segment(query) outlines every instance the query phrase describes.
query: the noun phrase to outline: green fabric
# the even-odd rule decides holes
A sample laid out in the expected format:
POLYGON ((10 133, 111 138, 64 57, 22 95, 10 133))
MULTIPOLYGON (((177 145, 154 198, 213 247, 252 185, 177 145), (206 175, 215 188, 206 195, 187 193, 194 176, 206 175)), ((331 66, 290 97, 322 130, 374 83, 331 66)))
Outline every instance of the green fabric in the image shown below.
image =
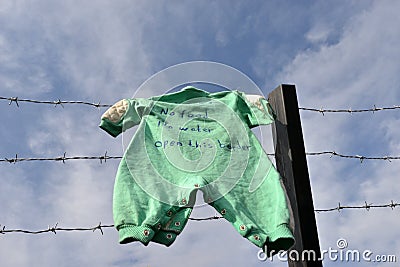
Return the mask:
POLYGON ((294 239, 289 224, 289 211, 280 176, 271 163, 251 128, 273 122, 273 115, 267 101, 263 97, 256 103, 249 102, 245 94, 239 91, 228 91, 211 93, 192 87, 187 87, 178 92, 150 98, 140 98, 126 99, 129 107, 117 122, 102 117, 100 127, 115 137, 132 126, 139 125, 119 165, 114 188, 113 207, 115 225, 120 235, 120 243, 139 241, 146 245, 151 241, 169 246, 182 231, 192 210, 197 190, 201 190, 205 200, 226 218, 241 235, 259 247, 267 246, 267 250, 286 250, 293 245, 294 239))

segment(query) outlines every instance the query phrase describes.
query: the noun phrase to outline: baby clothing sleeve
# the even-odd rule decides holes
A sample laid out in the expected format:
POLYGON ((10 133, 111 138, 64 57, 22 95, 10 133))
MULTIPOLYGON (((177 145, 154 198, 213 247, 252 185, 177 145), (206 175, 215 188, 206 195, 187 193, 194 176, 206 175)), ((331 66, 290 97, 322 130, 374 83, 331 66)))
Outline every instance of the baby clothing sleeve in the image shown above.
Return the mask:
POLYGON ((275 120, 275 116, 271 107, 267 100, 263 96, 259 95, 255 95, 247 94, 242 93, 242 97, 248 105, 249 110, 247 113, 247 115, 250 129, 251 128, 261 125, 266 125, 270 124, 275 120))
POLYGON ((144 101, 141 99, 122 99, 116 103, 111 107, 102 115, 101 120, 100 127, 112 136, 117 137, 121 133, 127 129, 139 124, 146 108, 144 101))

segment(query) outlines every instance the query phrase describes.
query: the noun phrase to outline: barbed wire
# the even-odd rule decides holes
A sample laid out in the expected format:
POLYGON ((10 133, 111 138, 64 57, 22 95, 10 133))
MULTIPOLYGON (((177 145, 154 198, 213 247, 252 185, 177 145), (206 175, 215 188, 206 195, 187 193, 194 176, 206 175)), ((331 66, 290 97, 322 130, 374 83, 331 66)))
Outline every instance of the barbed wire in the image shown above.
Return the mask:
MULTIPOLYGON (((64 163, 69 160, 98 160, 102 163, 110 159, 122 159, 122 156, 108 156, 106 151, 104 155, 98 156, 72 156, 70 157, 66 156, 66 151, 62 156, 54 157, 42 157, 36 158, 32 157, 26 158, 20 158, 17 153, 14 158, 0 158, 0 162, 4 162, 13 163, 28 161, 56 161, 64 163)), ((306 155, 309 156, 315 156, 330 155, 331 159, 333 156, 337 157, 349 159, 359 159, 361 164, 365 160, 382 160, 391 162, 393 160, 400 160, 400 156, 392 156, 374 157, 358 155, 346 155, 338 153, 334 151, 324 151, 320 152, 307 152, 306 155)), ((275 153, 266 153, 270 156, 275 156, 275 153)))
POLYGON ((0 158, 0 162, 4 162, 13 163, 27 161, 58 161, 64 163, 69 160, 100 160, 100 163, 106 162, 107 160, 112 159, 122 159, 122 156, 108 156, 106 151, 104 155, 100 156, 74 156, 68 157, 66 156, 66 152, 64 152, 63 156, 56 157, 38 158, 19 158, 17 153, 14 158, 0 158))
POLYGON ((306 153, 306 155, 311 156, 330 155, 330 157, 334 157, 333 156, 342 158, 353 159, 359 159, 361 164, 364 160, 383 160, 391 162, 391 160, 399 160, 400 158, 400 156, 390 156, 376 157, 357 155, 347 155, 338 153, 334 151, 325 151, 321 152, 310 152, 306 153))
MULTIPOLYGON (((77 104, 91 106, 98 108, 103 107, 110 107, 113 105, 107 104, 102 104, 93 102, 81 101, 63 101, 59 99, 52 101, 44 100, 22 99, 18 97, 6 97, 0 96, 0 100, 8 101, 10 106, 14 102, 18 108, 20 102, 25 102, 39 104, 44 104, 57 106, 61 104, 62 108, 64 104, 77 104)), ((315 112, 321 113, 323 115, 326 113, 350 113, 348 114, 357 113, 370 112, 374 113, 378 111, 391 110, 400 109, 400 105, 394 105, 391 107, 378 107, 377 108, 375 104, 372 108, 356 109, 349 108, 347 109, 326 109, 322 107, 318 109, 319 108, 300 107, 299 110, 315 112)))
POLYGON ((57 223, 52 227, 48 226, 48 228, 44 230, 33 231, 29 230, 17 229, 7 229, 4 225, 0 230, 0 234, 13 233, 35 234, 38 234, 51 232, 55 234, 59 231, 93 231, 99 230, 103 236, 103 228, 113 228, 114 226, 113 224, 107 225, 102 225, 101 222, 96 226, 95 227, 83 228, 66 228, 58 227, 58 223, 57 223))
POLYGON ((99 108, 102 107, 110 107, 113 105, 105 104, 100 104, 100 102, 96 103, 89 102, 83 101, 63 101, 59 99, 54 101, 46 101, 27 99, 21 99, 18 97, 4 97, 0 96, 0 100, 4 100, 9 101, 9 105, 13 104, 14 102, 18 108, 19 106, 19 102, 25 102, 39 104, 48 104, 56 106, 60 105, 64 108, 63 104, 76 104, 92 106, 99 108))
MULTIPOLYGON (((114 224, 108 224, 104 225, 100 222, 99 224, 93 227, 89 227, 67 228, 59 227, 57 222, 54 226, 48 226, 48 228, 41 230, 34 231, 30 230, 18 229, 6 229, 6 226, 0 226, 0 234, 14 233, 33 234, 52 233, 56 234, 57 232, 64 231, 70 232, 71 231, 90 231, 94 232, 98 229, 102 235, 104 234, 103 229, 106 228, 114 228, 114 224)), ((390 208, 393 210, 400 205, 400 203, 396 203, 392 199, 391 202, 387 204, 380 204, 376 205, 372 204, 368 204, 366 200, 364 205, 356 206, 342 206, 339 202, 337 207, 325 209, 315 209, 316 213, 328 212, 339 211, 346 209, 364 209, 368 211, 375 208, 390 208)), ((188 217, 189 220, 197 221, 201 221, 218 220, 224 218, 223 216, 214 215, 209 217, 201 218, 196 218, 188 217)))
MULTIPOLYGON (((55 234, 60 231, 91 231, 95 232, 96 230, 100 231, 102 235, 104 234, 103 229, 104 228, 114 228, 114 224, 110 224, 104 225, 103 226, 101 222, 99 224, 93 227, 89 227, 67 228, 58 227, 58 223, 57 223, 52 227, 50 226, 46 229, 34 231, 30 230, 18 229, 6 229, 6 226, 1 226, 0 224, 0 234, 13 233, 35 234, 38 234, 47 233, 51 232, 55 234)), ((190 217, 188 218, 189 220, 198 221, 217 220, 222 218, 224 217, 220 216, 214 215, 214 216, 203 218, 194 218, 190 217)))
POLYGON ((359 206, 342 206, 340 202, 339 202, 337 207, 325 209, 317 209, 314 211, 318 213, 323 212, 327 212, 336 211, 340 212, 341 210, 348 209, 365 209, 368 211, 372 208, 391 208, 392 210, 397 207, 400 206, 400 203, 395 203, 392 199, 391 202, 387 204, 379 204, 375 205, 371 203, 369 205, 366 200, 365 203, 366 204, 359 206))
POLYGON ((306 111, 318 112, 322 114, 323 115, 326 113, 348 113, 350 114, 355 113, 359 113, 370 112, 374 113, 378 111, 391 110, 400 109, 400 106, 396 105, 395 105, 391 107, 376 107, 376 105, 374 105, 373 108, 365 109, 351 109, 353 108, 345 109, 325 109, 321 107, 320 109, 312 108, 301 107, 298 109, 306 111))

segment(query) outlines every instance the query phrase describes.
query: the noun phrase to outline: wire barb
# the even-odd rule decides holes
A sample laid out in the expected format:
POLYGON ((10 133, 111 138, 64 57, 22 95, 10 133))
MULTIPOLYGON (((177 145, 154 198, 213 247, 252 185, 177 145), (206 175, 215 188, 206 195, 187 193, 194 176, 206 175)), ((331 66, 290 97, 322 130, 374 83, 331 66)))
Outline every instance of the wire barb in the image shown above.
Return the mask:
POLYGON ((319 111, 324 117, 325 115, 324 110, 322 106, 319 111))
POLYGON ((399 204, 394 203, 394 202, 392 199, 390 204, 391 205, 389 205, 392 210, 399 204))
POLYGON ((99 225, 93 228, 93 232, 95 232, 98 228, 103 236, 104 234, 102 228, 101 222, 99 222, 99 225))
POLYGON ((54 232, 52 233, 56 234, 56 230, 58 225, 58 222, 57 222, 54 227, 52 227, 48 226, 48 231, 50 232, 54 232))
POLYGON ((63 156, 55 158, 54 160, 57 161, 62 161, 63 164, 65 164, 66 156, 66 152, 64 152, 63 156))
POLYGON ((17 153, 14 159, 3 158, 5 159, 3 161, 10 163, 14 163, 15 164, 18 160, 18 156, 17 153))
POLYGON ((61 105, 62 108, 64 108, 64 107, 61 100, 59 99, 56 101, 54 101, 55 107, 57 107, 57 105, 61 105))
POLYGON ((368 212, 370 210, 372 203, 371 204, 367 204, 367 201, 365 201, 365 208, 368 212))
POLYGON ((100 159, 100 164, 104 163, 103 162, 103 159, 105 164, 107 160, 107 152, 106 150, 104 156, 99 157, 100 159))
MULTIPOLYGON (((96 104, 93 105, 97 108, 100 108, 101 106, 100 101, 96 104)), ((108 105, 106 106, 110 106, 112 105, 108 105)))
POLYGON ((9 99, 8 97, 9 103, 10 106, 14 101, 17 106, 18 107, 19 107, 18 98, 19 97, 10 97, 9 99))

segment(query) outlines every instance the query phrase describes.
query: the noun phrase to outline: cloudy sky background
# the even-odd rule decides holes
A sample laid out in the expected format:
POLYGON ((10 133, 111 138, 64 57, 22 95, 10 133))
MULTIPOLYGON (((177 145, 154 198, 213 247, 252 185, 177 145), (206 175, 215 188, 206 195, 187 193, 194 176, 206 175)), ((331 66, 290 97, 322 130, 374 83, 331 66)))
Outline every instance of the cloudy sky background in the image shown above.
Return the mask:
MULTIPOLYGON (((266 95, 282 82, 296 84, 300 106, 320 108, 367 108, 400 105, 400 30, 400 1, 122 1, 98 1, 0 0, 0 96, 48 100, 78 100, 111 104, 122 98, 132 97, 141 84, 154 74, 172 65, 195 60, 207 60, 226 64, 246 73, 266 95)), ((0 236, 0 266, 257 266, 288 266, 285 262, 262 262, 257 259, 258 248, 239 235, 228 222, 218 220, 202 222, 191 221, 170 248, 155 244, 145 247, 139 243, 119 246, 115 229, 104 229, 103 237, 99 232, 62 232, 33 235, 13 233, 0 236)), ((41 230, 58 222, 60 227, 92 227, 99 223, 112 224, 112 191, 118 160, 110 160, 105 164, 94 161, 0 163, 0 224, 8 229, 41 230)), ((52 106, 20 102, 18 106, 1 100, 0 158, 25 157, 59 157, 66 151, 68 156, 99 156, 105 154, 118 156, 123 154, 123 137, 113 138, 98 128, 99 120, 105 109, 79 105, 52 106)), ((308 156, 315 208, 329 208, 341 205, 386 204, 393 200, 400 203, 399 162, 352 160, 326 156, 308 156)), ((352 155, 375 156, 400 155, 400 110, 355 114, 324 114, 302 111, 301 115, 307 152, 332 151, 352 155)), ((337 238, 346 238, 350 249, 370 250, 377 254, 395 254, 400 261, 399 208, 356 210, 316 214, 321 249, 336 248, 337 238)), ((203 207, 194 210, 192 217, 206 217, 215 215, 214 209, 203 207)), ((365 266, 365 263, 346 263, 326 260, 323 266, 365 266)), ((147 96, 162 94, 166 88, 154 88, 140 94, 147 96)), ((272 138, 265 134, 266 151, 272 152, 272 138)), ((397 266, 393 263, 370 263, 374 266, 397 266)))

